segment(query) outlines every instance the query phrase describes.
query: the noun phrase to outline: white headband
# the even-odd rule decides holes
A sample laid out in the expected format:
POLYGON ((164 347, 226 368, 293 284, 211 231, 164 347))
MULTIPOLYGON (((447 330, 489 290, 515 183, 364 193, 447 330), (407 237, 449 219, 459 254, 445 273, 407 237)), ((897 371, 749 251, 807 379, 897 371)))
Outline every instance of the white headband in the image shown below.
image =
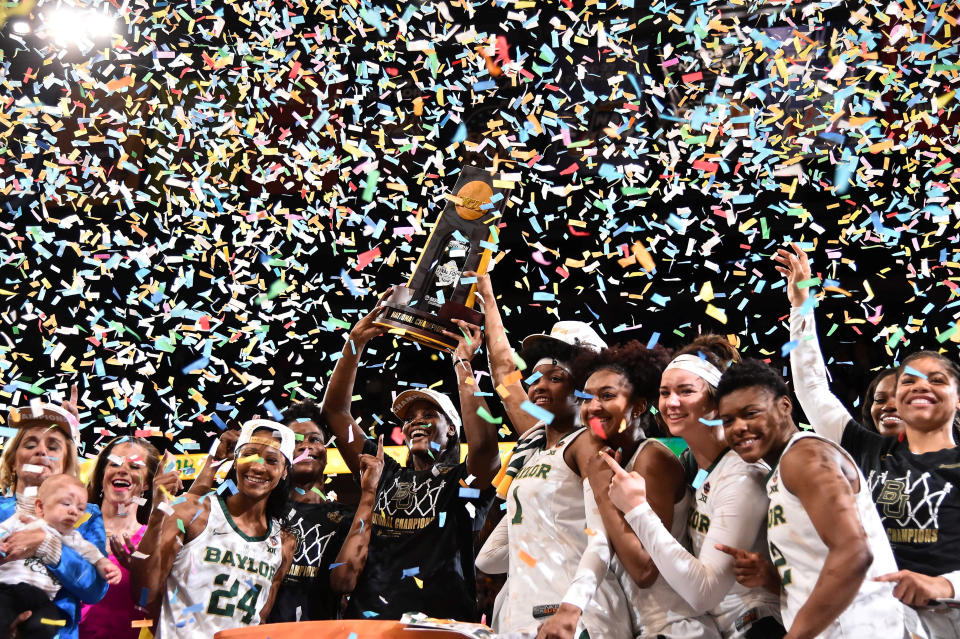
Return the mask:
POLYGON ((539 360, 533 368, 534 370, 542 365, 554 366, 563 370, 568 374, 572 376, 572 368, 569 363, 548 357, 539 360))
POLYGON ((708 361, 697 356, 687 354, 683 354, 672 360, 665 370, 676 369, 681 369, 696 375, 701 378, 714 388, 717 387, 722 376, 722 372, 715 366, 708 361))

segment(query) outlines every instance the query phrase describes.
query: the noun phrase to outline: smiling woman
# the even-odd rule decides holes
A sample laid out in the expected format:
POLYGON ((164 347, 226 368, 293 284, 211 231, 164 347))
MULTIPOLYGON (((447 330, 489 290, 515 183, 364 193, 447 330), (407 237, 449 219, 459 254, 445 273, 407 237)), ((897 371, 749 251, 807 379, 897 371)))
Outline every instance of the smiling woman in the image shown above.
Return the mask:
MULTIPOLYGON (((473 541, 490 501, 490 483, 499 467, 496 426, 479 416, 487 411, 470 364, 483 339, 479 327, 459 321, 462 334, 447 333, 458 344, 451 358, 458 378, 460 412, 446 395, 427 388, 400 392, 393 404, 393 412, 402 422, 401 432, 410 452, 405 468, 390 458, 383 459, 382 476, 376 491, 376 507, 369 530, 369 553, 345 613, 350 618, 399 619, 403 613, 417 611, 434 617, 473 621, 478 619, 473 564, 473 541), (459 444, 461 429, 469 448, 467 460, 459 462, 459 444)), ((372 456, 377 447, 359 427, 350 410, 358 363, 367 343, 384 331, 373 323, 384 308, 379 305, 353 327, 331 377, 324 401, 324 412, 348 466, 364 480, 363 460, 372 456)))
POLYGON ((143 618, 131 589, 130 569, 132 557, 146 529, 146 523, 152 507, 152 493, 149 489, 159 464, 159 454, 156 448, 145 439, 124 436, 113 439, 101 451, 97 457, 88 490, 88 503, 100 506, 108 541, 109 559, 120 568, 122 577, 119 583, 111 585, 105 597, 97 604, 84 606, 81 613, 80 631, 85 639, 134 639, 139 636, 139 628, 132 627, 132 622, 143 618))
MULTIPOLYGON (((15 514, 33 518, 36 491, 48 477, 60 473, 77 476, 77 443, 79 439, 79 423, 76 416, 76 390, 74 386, 70 400, 63 408, 47 404, 11 410, 9 424, 19 431, 5 448, 0 463, 0 489, 13 492, 12 496, 0 497, 0 520, 5 520, 15 514)), ((65 639, 76 639, 81 603, 95 603, 103 597, 108 585, 89 562, 74 550, 42 529, 24 529, 6 536, 0 544, 5 562, 36 557, 63 586, 53 601, 66 615, 68 621, 59 633, 65 639)), ((97 505, 88 504, 76 531, 87 541, 95 545, 101 553, 106 554, 103 521, 97 505)), ((26 620, 17 630, 29 637, 31 625, 40 623, 40 619, 26 620)), ((0 634, 6 633, 8 628, 0 628, 0 634)))
POLYGON ((817 337, 815 319, 809 299, 811 289, 797 285, 812 276, 807 255, 795 245, 792 252, 781 248, 775 257, 778 271, 787 278, 791 339, 798 346, 789 352, 796 397, 815 431, 840 446, 852 456, 864 474, 893 551, 899 570, 883 577, 898 584, 893 594, 910 606, 915 606, 930 637, 960 639, 960 610, 938 606, 935 600, 960 598, 960 506, 960 452, 954 434, 960 396, 960 370, 953 361, 936 352, 921 351, 904 358, 895 375, 895 385, 887 387, 893 392, 893 407, 903 422, 903 430, 896 437, 886 437, 858 423, 831 390, 817 337))
POLYGON ((642 490, 613 501, 654 563, 658 572, 696 615, 709 613, 724 638, 738 637, 770 639, 784 635, 780 621, 778 596, 759 587, 748 588, 736 583, 732 559, 716 548, 718 544, 764 552, 763 529, 768 501, 762 485, 769 468, 761 464, 748 464, 725 446, 723 428, 717 420, 716 386, 729 362, 740 358, 736 349, 722 337, 705 334, 680 350, 661 375, 659 390, 659 412, 670 432, 686 440, 697 466, 693 506, 686 520, 691 552, 687 550, 676 531, 665 525, 663 506, 657 509, 657 481, 648 488, 644 477, 638 472, 632 473, 642 490))
POLYGON ((259 419, 245 423, 237 440, 234 465, 228 476, 235 483, 236 492, 229 497, 185 495, 171 504, 170 490, 155 487, 154 505, 133 566, 133 593, 146 592, 145 605, 152 608, 161 603, 159 626, 161 638, 178 637, 182 639, 208 639, 219 630, 260 623, 267 618, 279 586, 292 560, 296 538, 284 528, 288 513, 289 469, 293 458, 295 435, 289 428, 276 422, 259 419))

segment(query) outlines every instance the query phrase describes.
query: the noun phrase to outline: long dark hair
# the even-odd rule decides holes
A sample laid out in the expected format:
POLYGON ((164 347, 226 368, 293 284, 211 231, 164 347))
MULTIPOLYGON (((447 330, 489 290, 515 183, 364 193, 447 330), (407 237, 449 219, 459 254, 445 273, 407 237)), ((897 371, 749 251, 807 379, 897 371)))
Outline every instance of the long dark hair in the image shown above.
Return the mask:
POLYGON ((132 444, 143 448, 147 453, 145 461, 146 470, 144 494, 146 501, 137 508, 136 517, 139 524, 146 524, 152 509, 152 482, 159 465, 160 457, 158 449, 144 438, 125 436, 121 436, 113 439, 101 450, 96 459, 95 465, 87 489, 89 503, 102 507, 103 497, 103 478, 107 464, 114 448, 121 444, 132 444))

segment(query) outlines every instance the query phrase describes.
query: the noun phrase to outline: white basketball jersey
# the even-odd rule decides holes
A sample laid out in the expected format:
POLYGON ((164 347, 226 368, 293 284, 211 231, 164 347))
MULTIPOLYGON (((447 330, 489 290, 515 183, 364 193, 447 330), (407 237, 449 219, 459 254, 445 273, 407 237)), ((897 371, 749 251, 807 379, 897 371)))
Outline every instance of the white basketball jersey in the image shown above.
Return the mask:
MULTIPOLYGON (((697 627, 696 635, 703 639, 720 638, 712 619, 700 617, 679 594, 677 594, 661 574, 651 586, 644 588, 639 587, 617 558, 612 565, 629 603, 634 635, 638 637, 654 637, 665 633, 671 624, 686 619, 697 627)), ((672 524, 669 531, 675 539, 685 547, 689 549, 689 536, 687 532, 687 519, 693 500, 692 492, 687 488, 682 499, 674 504, 672 524)), ((632 470, 642 450, 649 445, 655 445, 670 450, 657 440, 647 439, 640 443, 635 453, 625 466, 628 472, 632 470)))
MULTIPOLYGON (((581 429, 564 436, 555 448, 535 452, 514 479, 507 497, 507 512, 509 549, 508 592, 501 616, 500 632, 536 632, 539 625, 557 609, 573 580, 588 541, 583 484, 583 479, 571 470, 564 459, 564 451, 585 429, 581 429)), ((628 605, 614 572, 608 570, 583 612, 574 637, 579 638, 584 628, 592 639, 631 639, 628 605)), ((592 497, 586 507, 598 508, 592 497)))
MULTIPOLYGON (((769 469, 765 464, 749 464, 741 459, 736 453, 727 449, 708 471, 708 475, 695 492, 694 507, 688 518, 688 527, 693 555, 699 557, 712 520, 718 521, 723 517, 737 517, 737 512, 720 512, 711 495, 715 488, 727 482, 748 481, 754 482, 760 492, 769 469)), ((743 636, 748 624, 758 618, 779 612, 779 597, 763 588, 747 588, 735 582, 730 591, 719 604, 710 611, 724 638, 743 636)), ((760 553, 766 553, 766 540, 762 522, 758 522, 758 534, 753 546, 744 549, 760 553)))
POLYGON ((159 624, 159 639, 209 639, 220 630, 260 624, 259 612, 266 600, 275 574, 282 562, 281 533, 275 521, 268 522, 268 533, 261 537, 250 537, 241 532, 233 521, 222 498, 211 499, 209 519, 203 531, 179 550, 167 579, 159 624))
MULTIPOLYGON (((842 449, 819 435, 805 432, 795 434, 788 443, 783 454, 796 442, 805 438, 815 438, 828 443, 849 459, 858 476, 860 489, 856 496, 856 508, 874 559, 855 599, 847 608, 818 638, 833 639, 860 637, 875 639, 899 639, 904 636, 904 623, 901 606, 892 594, 893 584, 872 581, 876 576, 897 571, 894 557, 865 479, 853 459, 842 449)), ((799 499, 788 491, 781 483, 779 465, 770 475, 765 488, 770 499, 767 534, 770 556, 780 574, 783 586, 782 613, 785 627, 789 630, 800 608, 808 599, 816 584, 828 552, 799 499)))

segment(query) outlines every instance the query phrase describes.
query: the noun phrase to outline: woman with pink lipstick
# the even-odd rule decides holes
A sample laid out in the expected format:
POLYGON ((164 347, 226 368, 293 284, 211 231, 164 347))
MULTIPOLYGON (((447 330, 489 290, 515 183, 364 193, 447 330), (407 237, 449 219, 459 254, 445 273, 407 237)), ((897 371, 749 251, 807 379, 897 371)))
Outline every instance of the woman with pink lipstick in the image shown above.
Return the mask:
POLYGON ((953 361, 933 351, 920 351, 907 356, 898 367, 893 395, 897 413, 903 421, 903 431, 896 437, 884 437, 858 424, 831 390, 817 339, 809 288, 797 285, 811 279, 811 269, 806 254, 794 244, 793 252, 781 249, 776 254, 777 270, 787 278, 787 294, 791 304, 790 319, 791 340, 798 344, 790 353, 792 374, 799 403, 817 433, 838 444, 852 455, 865 475, 900 570, 880 578, 897 583, 893 594, 905 603, 916 608, 928 634, 936 639, 960 637, 960 610, 948 608, 937 600, 960 598, 960 461, 954 427, 960 399, 960 370, 953 361))
MULTIPOLYGON (((137 609, 137 603, 131 590, 130 566, 132 554, 140 543, 152 505, 152 487, 160 460, 158 450, 145 439, 125 436, 113 439, 99 452, 88 487, 88 503, 100 506, 108 543, 108 558, 120 568, 122 576, 120 583, 111 585, 103 599, 96 604, 82 606, 80 632, 83 639, 137 639, 140 630, 131 626, 132 621, 142 619, 145 615, 137 609)), ((157 479, 175 494, 178 472, 174 471, 157 479)))
POLYGON ((692 554, 673 536, 644 494, 627 508, 619 504, 626 514, 624 518, 652 558, 661 576, 698 615, 709 611, 724 638, 770 639, 783 636, 785 632, 780 622, 779 595, 762 587, 747 588, 737 583, 733 559, 717 547, 724 545, 766 552, 765 530, 768 502, 763 482, 770 469, 762 463, 748 464, 726 446, 723 429, 717 421, 716 388, 723 371, 731 361, 739 361, 739 355, 729 342, 718 336, 702 336, 680 351, 663 372, 660 383, 659 412, 672 435, 681 437, 687 442, 699 469, 694 485, 695 493, 694 507, 687 520, 687 531, 691 540, 692 554))

